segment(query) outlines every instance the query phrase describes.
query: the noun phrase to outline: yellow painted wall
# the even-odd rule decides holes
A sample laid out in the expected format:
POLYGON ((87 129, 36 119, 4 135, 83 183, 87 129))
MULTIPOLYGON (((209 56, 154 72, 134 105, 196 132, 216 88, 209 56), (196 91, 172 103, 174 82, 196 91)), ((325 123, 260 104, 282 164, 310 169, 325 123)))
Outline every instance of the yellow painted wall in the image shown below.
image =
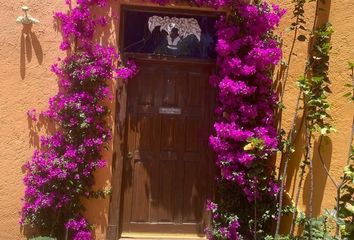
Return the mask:
MULTIPOLYGON (((18 223, 22 197, 24 188, 22 181, 24 174, 21 166, 30 158, 33 151, 38 144, 38 131, 45 132, 45 127, 39 129, 28 121, 26 111, 31 108, 42 110, 46 109, 48 99, 57 92, 57 85, 55 77, 49 70, 51 64, 55 62, 56 58, 64 54, 58 50, 61 36, 52 17, 54 12, 66 8, 62 0, 29 0, 25 1, 8 0, 2 2, 0 12, 0 158, 0 240, 8 240, 24 239, 22 231, 18 223), (24 2, 32 8, 30 13, 41 21, 39 25, 34 26, 30 29, 23 29, 22 25, 15 23, 16 18, 23 13, 20 8, 24 2)), ((330 98, 333 107, 331 111, 338 132, 330 136, 331 140, 322 146, 324 158, 334 179, 338 181, 347 158, 349 135, 354 111, 351 104, 343 97, 345 91, 344 84, 350 82, 347 61, 354 60, 354 0, 326 0, 330 12, 322 14, 325 19, 328 14, 329 21, 334 25, 335 32, 331 40, 333 47, 330 63, 330 76, 333 83, 331 87, 333 93, 330 98)), ((307 57, 307 42, 296 42, 289 73, 288 83, 285 90, 285 108, 283 118, 283 128, 288 128, 291 123, 297 93, 296 80, 303 72, 305 61, 307 57)), ((335 189, 326 176, 320 163, 316 161, 314 165, 315 169, 315 202, 314 211, 317 215, 323 208, 332 208, 334 204, 335 189)), ((108 200, 95 200, 87 204, 88 208, 87 215, 92 223, 96 224, 96 239, 104 239, 107 224, 108 206, 108 200)), ((272 0, 288 9, 288 13, 284 18, 278 30, 284 37, 284 58, 287 59, 292 43, 292 34, 284 31, 292 21, 291 14, 293 7, 292 0, 272 0)), ((107 186, 111 177, 111 153, 106 153, 109 164, 107 168, 97 173, 97 182, 99 186, 107 186)), ((100 40, 116 45, 116 33, 114 25, 101 30, 100 40)), ((293 196, 293 188, 297 175, 297 171, 289 171, 289 177, 287 187, 289 194, 293 196)), ((308 24, 311 28, 314 9, 314 3, 307 6, 308 24)), ((301 193, 300 208, 306 211, 306 203, 308 196, 305 191, 301 193)), ((119 1, 113 1, 108 9, 116 15, 119 11, 119 1)), ((298 157, 301 152, 296 152, 291 164, 293 170, 297 163, 298 157)), ((301 141, 297 146, 302 147, 301 141)))

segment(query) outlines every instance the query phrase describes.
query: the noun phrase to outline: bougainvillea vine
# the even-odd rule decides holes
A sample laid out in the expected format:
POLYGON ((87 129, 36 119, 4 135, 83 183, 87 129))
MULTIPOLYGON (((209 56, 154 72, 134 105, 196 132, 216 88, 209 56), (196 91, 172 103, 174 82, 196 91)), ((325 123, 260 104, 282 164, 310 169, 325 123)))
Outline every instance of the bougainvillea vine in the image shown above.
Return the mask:
MULTIPOLYGON (((49 235, 61 237, 66 233, 70 239, 78 240, 93 239, 89 223, 82 215, 83 206, 80 199, 86 197, 97 196, 97 192, 91 191, 94 183, 94 171, 105 166, 106 161, 102 159, 102 151, 105 145, 111 138, 111 131, 106 121, 108 110, 103 101, 111 97, 107 81, 116 77, 126 79, 134 75, 136 68, 131 61, 126 68, 119 63, 119 57, 114 48, 101 46, 93 42, 96 25, 107 22, 101 17, 95 18, 90 10, 96 6, 102 7, 107 4, 107 0, 77 0, 77 6, 67 13, 56 13, 54 17, 60 21, 64 39, 60 46, 61 50, 68 50, 72 52, 69 56, 53 65, 51 70, 56 74, 59 80, 59 93, 49 100, 49 109, 40 115, 54 122, 58 130, 50 136, 42 136, 40 140, 41 144, 41 150, 36 150, 33 155, 32 160, 26 164, 27 173, 24 180, 26 186, 21 224, 32 225, 49 235)), ((32 120, 36 120, 36 114, 35 110, 29 110, 28 115, 32 120)), ((70 5, 70 0, 65 2, 70 5)))
POLYGON ((210 239, 264 239, 271 232, 270 223, 274 220, 275 200, 279 189, 274 177, 274 171, 273 166, 269 160, 278 147, 278 136, 274 126, 274 111, 278 100, 276 95, 272 90, 271 68, 281 59, 281 50, 278 43, 272 35, 272 31, 278 24, 285 11, 274 5, 263 3, 252 5, 241 3, 236 3, 232 6, 232 13, 229 19, 221 19, 217 25, 217 32, 218 42, 216 48, 218 55, 217 63, 219 70, 217 75, 211 76, 210 82, 218 91, 218 106, 216 110, 217 120, 214 126, 216 134, 210 137, 210 143, 216 154, 216 165, 220 168, 221 174, 218 184, 218 195, 215 203, 209 202, 208 207, 213 212, 213 224, 209 231, 210 239))
MULTIPOLYGON (((273 112, 278 99, 271 89, 270 69, 281 59, 281 53, 277 41, 273 38, 271 32, 277 25, 284 12, 278 6, 261 3, 254 5, 247 4, 242 1, 208 0, 196 0, 192 2, 198 6, 227 7, 231 9, 230 16, 221 19, 216 26, 218 41, 216 49, 218 54, 217 63, 219 70, 217 74, 210 77, 210 82, 218 91, 217 121, 214 126, 215 134, 209 138, 211 146, 216 153, 216 164, 220 170, 220 176, 217 183, 218 193, 214 202, 209 201, 207 207, 212 213, 213 222, 207 232, 209 239, 250 239, 256 236, 263 240, 269 230, 269 222, 273 217, 269 209, 274 207, 278 186, 274 179, 272 164, 268 161, 278 146, 277 135, 273 125, 273 112)), ((112 137, 106 121, 108 111, 102 101, 110 95, 106 81, 115 77, 130 79, 138 69, 131 61, 124 67, 116 68, 119 57, 113 48, 99 46, 93 42, 96 25, 105 25, 109 19, 93 16, 92 8, 105 6, 108 0, 77 0, 77 6, 68 13, 57 13, 55 17, 60 20, 64 39, 60 48, 73 53, 53 66, 52 71, 59 77, 60 92, 50 100, 49 110, 42 114, 54 121, 58 127, 58 131, 51 136, 41 138, 42 149, 34 152, 32 160, 26 164, 27 174, 24 180, 26 188, 22 213, 22 224, 29 224, 48 230, 51 235, 58 236, 65 228, 75 240, 92 239, 90 225, 82 215, 83 206, 79 200, 83 197, 91 197, 94 180, 93 174, 95 169, 103 167, 106 162, 100 158, 104 144, 112 137)), ((169 0, 150 0, 161 5, 167 4, 169 0)), ((34 119, 35 111, 29 111, 29 116, 34 119)))

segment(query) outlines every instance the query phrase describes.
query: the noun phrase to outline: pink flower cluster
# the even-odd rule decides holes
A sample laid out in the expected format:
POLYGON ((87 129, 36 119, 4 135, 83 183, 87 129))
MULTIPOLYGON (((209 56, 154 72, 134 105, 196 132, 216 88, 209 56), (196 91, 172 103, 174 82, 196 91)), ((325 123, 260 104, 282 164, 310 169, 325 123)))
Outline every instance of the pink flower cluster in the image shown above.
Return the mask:
MULTIPOLYGON (((97 45, 93 41, 94 32, 97 25, 102 24, 108 19, 100 17, 96 19, 91 12, 93 6, 105 6, 107 0, 77 0, 77 6, 68 13, 56 13, 55 17, 60 20, 64 39, 60 48, 64 50, 70 49, 74 50, 71 55, 53 65, 51 69, 58 77, 60 90, 56 95, 49 100, 49 108, 41 115, 56 123, 57 130, 54 134, 40 137, 41 149, 35 151, 31 160, 25 166, 27 173, 23 180, 26 187, 23 206, 21 224, 35 225, 38 229, 49 230, 57 237, 62 237, 65 230, 69 231, 69 236, 75 240, 93 239, 89 224, 81 215, 83 208, 80 198, 91 196, 95 170, 104 167, 106 163, 102 158, 102 153, 104 146, 111 138, 111 132, 106 120, 109 111, 104 104, 104 100, 112 98, 107 81, 117 78, 129 79, 137 72, 137 68, 132 61, 125 67, 119 61, 119 57, 114 48, 97 45)), ((27 114, 34 121, 36 117, 36 110, 30 110, 27 114)), ((70 5, 70 0, 65 2, 70 5)))
POLYGON ((91 232, 89 229, 89 225, 85 218, 84 218, 81 216, 76 216, 75 218, 71 219, 65 224, 65 228, 74 232, 73 239, 76 240, 91 240, 92 238, 91 232))
POLYGON ((236 22, 221 20, 218 24, 218 41, 216 49, 219 55, 217 62, 220 69, 217 75, 211 76, 210 81, 218 90, 218 99, 219 105, 216 110, 219 120, 215 125, 216 135, 210 138, 211 145, 218 155, 216 164, 220 167, 223 178, 234 181, 243 187, 249 201, 253 201, 257 194, 248 190, 252 188, 242 177, 238 179, 239 173, 246 170, 251 166, 260 162, 264 162, 277 147, 277 134, 273 125, 273 115, 277 100, 276 94, 272 92, 272 79, 268 76, 272 66, 281 59, 281 51, 275 39, 266 38, 266 34, 276 26, 284 13, 276 6, 271 6, 263 3, 255 6, 243 4, 236 4, 236 15, 243 17, 236 22), (244 146, 253 138, 259 139, 262 143, 262 148, 254 149, 254 151, 244 150, 244 146))
POLYGON ((206 234, 207 232, 208 239, 226 239, 239 240, 243 239, 241 234, 239 232, 240 226, 241 228, 239 220, 237 216, 233 216, 226 214, 221 213, 216 203, 207 200, 206 209, 212 213, 214 231, 208 228, 206 234), (224 220, 221 223, 220 219, 224 220))
POLYGON ((29 119, 33 120, 31 121, 36 121, 38 120, 37 115, 37 113, 35 109, 31 109, 27 111, 27 115, 29 119))
MULTIPOLYGON (((227 239, 239 239, 229 235, 236 229, 241 232, 243 237, 247 239, 256 234, 260 240, 265 236, 251 231, 252 227, 248 225, 253 218, 252 212, 256 202, 260 206, 258 212, 259 216, 271 209, 278 191, 278 187, 273 174, 273 169, 268 160, 278 147, 278 139, 276 130, 273 125, 274 112, 277 102, 277 96, 272 90, 272 80, 270 76, 271 69, 281 58, 281 50, 276 40, 271 37, 271 32, 277 25, 285 12, 277 6, 264 3, 253 5, 237 2, 232 4, 234 11, 231 19, 221 19, 217 25, 217 32, 218 40, 216 48, 218 55, 217 63, 219 67, 218 73, 210 78, 210 82, 218 91, 218 105, 216 111, 218 118, 214 126, 215 134, 210 137, 210 144, 216 153, 216 164, 220 168, 221 176, 219 189, 226 188, 221 185, 228 185, 228 189, 238 189, 238 196, 224 193, 220 194, 219 204, 215 204, 213 215, 213 226, 209 233, 216 239, 220 235, 227 239), (247 210, 237 213, 235 208, 230 210, 232 204, 236 204, 244 198, 245 209, 251 209, 249 214, 247 210), (237 215, 242 216, 241 222, 243 226, 232 227, 237 223, 228 220, 237 215)), ((256 226, 266 232, 266 222, 258 222, 256 226)))

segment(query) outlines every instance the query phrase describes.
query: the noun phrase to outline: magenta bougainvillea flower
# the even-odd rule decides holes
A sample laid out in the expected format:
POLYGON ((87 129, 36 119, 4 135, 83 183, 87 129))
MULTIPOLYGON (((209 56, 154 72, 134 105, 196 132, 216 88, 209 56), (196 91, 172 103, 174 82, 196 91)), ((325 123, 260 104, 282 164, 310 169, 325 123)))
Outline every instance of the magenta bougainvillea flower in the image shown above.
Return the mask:
POLYGON ((37 114, 36 109, 31 109, 27 111, 27 115, 29 118, 30 119, 33 121, 37 121, 38 120, 37 118, 37 114))
POLYGON ((272 212, 279 189, 274 177, 272 166, 268 160, 278 147, 278 138, 273 119, 277 101, 277 96, 272 90, 272 80, 269 75, 273 65, 278 63, 281 58, 281 51, 278 43, 272 36, 271 32, 278 24, 281 17, 285 12, 275 5, 264 3, 250 5, 240 2, 233 3, 233 16, 229 19, 221 19, 217 25, 217 32, 218 40, 216 48, 218 55, 217 63, 219 68, 218 74, 210 77, 210 82, 218 91, 218 105, 215 112, 218 117, 214 125, 215 133, 210 139, 210 144, 216 154, 216 164, 219 168, 221 176, 218 181, 219 197, 214 204, 209 203, 208 208, 212 210, 213 224, 208 230, 209 239, 253 239, 255 235, 259 239, 264 239, 269 230, 272 212), (254 211, 257 211, 259 220, 254 219, 254 211), (252 230, 257 223, 257 231, 252 230))

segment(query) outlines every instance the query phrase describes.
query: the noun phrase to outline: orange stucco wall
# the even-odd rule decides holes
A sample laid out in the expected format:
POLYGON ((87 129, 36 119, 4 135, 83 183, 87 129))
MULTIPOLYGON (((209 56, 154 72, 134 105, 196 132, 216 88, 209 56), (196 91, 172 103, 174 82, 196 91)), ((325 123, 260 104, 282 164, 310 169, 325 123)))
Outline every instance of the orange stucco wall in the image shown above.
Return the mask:
MULTIPOLYGON (((332 105, 330 112, 333 118, 332 122, 337 131, 322 140, 322 146, 318 148, 319 142, 317 137, 314 142, 312 152, 314 172, 314 188, 313 213, 316 215, 323 213, 323 209, 331 209, 335 206, 336 188, 327 175, 319 158, 319 151, 323 157, 323 161, 333 179, 338 183, 342 174, 343 168, 346 164, 348 158, 349 142, 354 111, 353 106, 343 95, 350 90, 343 85, 351 82, 347 62, 354 60, 354 50, 353 45, 354 35, 353 12, 354 2, 350 0, 327 0, 325 4, 320 4, 321 9, 318 13, 317 26, 321 26, 328 21, 333 24, 334 32, 331 41, 333 48, 330 55, 330 78, 332 82, 330 89, 334 92, 329 96, 329 101, 332 105)), ((282 119, 282 127, 287 130, 292 123, 295 106, 298 93, 298 89, 296 82, 299 76, 303 74, 308 51, 308 41, 302 42, 296 41, 293 51, 290 65, 288 82, 285 89, 284 101, 285 107, 282 119)), ((303 154, 305 140, 300 136, 295 143, 297 151, 293 154, 289 165, 288 176, 286 180, 286 188, 287 194, 290 198, 294 198, 299 179, 299 167, 300 159, 303 154)), ((288 9, 288 12, 282 21, 281 25, 278 29, 281 33, 284 39, 283 47, 284 59, 287 60, 291 51, 293 36, 293 32, 289 33, 287 29, 294 20, 292 16, 293 4, 288 0, 287 1, 277 0, 276 2, 288 9)), ((309 195, 309 187, 310 179, 309 175, 305 175, 304 184, 304 188, 300 193, 299 210, 306 212, 310 209, 308 207, 309 195)), ((314 12, 316 8, 314 1, 306 6, 306 24, 309 29, 312 29, 314 12)), ((295 123, 299 124, 298 117, 295 123)), ((304 31, 299 33, 307 35, 304 31)))
MULTIPOLYGON (((64 1, 60 0, 30 0, 24 1, 8 0, 2 2, 0 13, 0 158, 0 240, 8 240, 25 239, 18 223, 22 197, 24 188, 22 181, 24 174, 22 166, 31 156, 34 148, 38 146, 38 132, 45 132, 45 127, 34 125, 27 119, 26 111, 31 108, 42 110, 46 108, 49 97, 55 94, 57 90, 57 85, 55 77, 49 70, 51 64, 63 53, 58 50, 61 36, 52 17, 54 11, 65 9, 64 1), (23 13, 20 9, 23 3, 27 4, 33 9, 29 12, 41 22, 30 29, 25 28, 21 25, 15 23, 16 18, 23 13)), ((329 97, 333 106, 331 111, 334 123, 338 132, 331 135, 329 140, 324 143, 322 147, 325 162, 334 178, 338 181, 347 157, 349 136, 353 114, 353 107, 343 96, 346 90, 343 85, 350 82, 347 61, 354 59, 354 50, 353 46, 354 34, 354 2, 350 0, 327 0, 328 11, 322 14, 322 18, 327 19, 334 25, 335 32, 331 40, 333 47, 330 63, 330 71, 332 82, 331 88, 334 93, 329 97)), ((297 94, 296 79, 302 74, 307 54, 307 42, 296 42, 289 73, 288 83, 285 90, 285 108, 283 118, 283 125, 286 130, 290 126, 297 94)), ((317 215, 323 208, 332 208, 334 204, 335 189, 326 176, 321 165, 317 160, 314 165, 315 170, 315 202, 314 211, 317 215)), ((96 224, 96 239, 104 239, 108 218, 108 200, 96 200, 87 203, 88 209, 87 214, 92 223, 96 224)), ((272 0, 282 6, 289 9, 279 29, 284 38, 283 46, 285 59, 287 58, 292 44, 292 34, 285 30, 293 20, 291 16, 293 5, 291 0, 272 0)), ((106 153, 109 163, 107 168, 97 173, 97 183, 101 186, 109 185, 111 174, 111 152, 106 153)), ((102 30, 100 39, 115 45, 116 32, 114 25, 102 30)), ((297 172, 290 170, 287 188, 289 195, 293 196, 293 187, 296 182, 297 172)), ((308 25, 311 26, 314 7, 313 3, 307 6, 308 25)), ((301 151, 294 154, 290 169, 296 169, 301 151)), ((305 190, 301 195, 300 208, 306 210, 307 195, 305 190)), ((118 13, 119 1, 112 1, 109 11, 118 13)), ((298 144, 301 150, 301 138, 298 144)), ((308 185, 308 177, 304 182, 308 185)), ((319 156, 315 151, 314 156, 319 156)))

